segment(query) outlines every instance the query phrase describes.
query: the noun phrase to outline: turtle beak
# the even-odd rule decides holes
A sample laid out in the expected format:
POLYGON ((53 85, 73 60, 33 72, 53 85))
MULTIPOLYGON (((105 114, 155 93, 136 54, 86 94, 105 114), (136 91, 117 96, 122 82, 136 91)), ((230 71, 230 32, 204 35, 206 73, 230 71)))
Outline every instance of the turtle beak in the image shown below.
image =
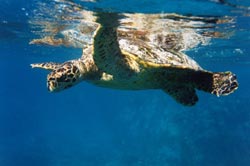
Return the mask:
POLYGON ((47 84, 48 91, 53 92, 59 91, 59 89, 58 87, 57 89, 58 85, 55 81, 49 80, 48 79, 47 84))
POLYGON ((47 85, 48 91, 53 92, 57 92, 61 90, 61 87, 60 89, 59 85, 56 73, 54 70, 53 73, 52 71, 49 75, 48 73, 47 80, 47 85))

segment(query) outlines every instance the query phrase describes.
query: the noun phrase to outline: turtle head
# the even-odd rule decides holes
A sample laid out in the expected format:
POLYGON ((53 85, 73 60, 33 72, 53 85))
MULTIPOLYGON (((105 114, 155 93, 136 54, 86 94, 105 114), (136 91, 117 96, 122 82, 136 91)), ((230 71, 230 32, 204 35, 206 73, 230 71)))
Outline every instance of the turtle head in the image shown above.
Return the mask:
POLYGON ((213 86, 212 91, 211 93, 216 95, 219 96, 223 95, 227 95, 233 92, 238 88, 238 84, 237 80, 236 75, 231 72, 223 72, 219 73, 214 73, 213 76, 213 86))
POLYGON ((52 72, 48 74, 47 79, 47 87, 50 92, 57 92, 68 88, 78 83, 82 80, 82 75, 78 66, 79 66, 77 62, 78 61, 69 61, 62 64, 52 71, 52 72))
POLYGON ((40 63, 31 64, 32 69, 33 68, 40 68, 45 69, 51 71, 47 76, 47 87, 50 92, 58 92, 73 86, 80 82, 84 80, 91 80, 95 79, 96 76, 100 77, 98 76, 100 75, 96 75, 96 70, 98 74, 98 72, 97 68, 93 65, 92 61, 89 61, 81 59, 76 59, 78 60, 73 60, 62 63, 56 63, 52 62, 40 63))

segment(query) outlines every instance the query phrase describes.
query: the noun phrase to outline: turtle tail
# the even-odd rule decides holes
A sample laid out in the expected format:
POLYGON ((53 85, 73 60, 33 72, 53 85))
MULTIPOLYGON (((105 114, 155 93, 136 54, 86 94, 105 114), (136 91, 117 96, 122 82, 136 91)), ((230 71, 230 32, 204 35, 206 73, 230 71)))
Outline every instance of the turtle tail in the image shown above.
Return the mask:
POLYGON ((238 83, 237 80, 236 75, 230 72, 221 72, 219 73, 213 73, 212 78, 213 82, 212 85, 212 89, 211 93, 216 95, 219 96, 223 95, 227 95, 234 92, 238 87, 238 83))

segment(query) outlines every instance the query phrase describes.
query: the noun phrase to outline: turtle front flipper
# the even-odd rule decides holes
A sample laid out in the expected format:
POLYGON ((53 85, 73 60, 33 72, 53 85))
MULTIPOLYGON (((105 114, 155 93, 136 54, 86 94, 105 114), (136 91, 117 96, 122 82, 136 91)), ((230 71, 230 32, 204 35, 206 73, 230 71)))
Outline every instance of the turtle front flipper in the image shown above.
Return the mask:
POLYGON ((217 95, 218 97, 222 95, 227 95, 234 92, 238 87, 238 83, 237 80, 236 75, 230 72, 221 72, 219 73, 213 73, 213 82, 212 89, 211 93, 217 95))
POLYGON ((119 25, 119 19, 123 16, 117 13, 101 12, 97 12, 99 13, 96 13, 97 18, 96 22, 100 24, 99 27, 96 32, 94 39, 94 52, 93 56, 95 63, 99 69, 103 71, 111 74, 115 76, 115 77, 124 78, 131 75, 130 73, 133 72, 129 64, 130 61, 126 58, 129 58, 123 54, 119 46, 119 44, 117 34, 117 29, 119 25))
POLYGON ((170 86, 172 87, 162 90, 171 96, 178 102, 181 104, 185 105, 186 106, 191 106, 195 105, 195 104, 198 100, 198 98, 194 88, 182 85, 178 85, 174 86, 170 86))
POLYGON ((44 63, 37 63, 31 64, 31 67, 34 68, 40 68, 48 70, 54 70, 59 67, 60 67, 61 64, 59 63, 50 62, 46 62, 44 63))

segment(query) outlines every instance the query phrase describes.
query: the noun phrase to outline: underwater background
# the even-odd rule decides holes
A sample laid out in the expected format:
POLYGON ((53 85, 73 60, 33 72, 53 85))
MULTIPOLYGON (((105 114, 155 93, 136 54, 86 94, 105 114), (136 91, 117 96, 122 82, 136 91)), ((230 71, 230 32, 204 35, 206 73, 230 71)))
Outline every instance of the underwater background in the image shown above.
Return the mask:
MULTIPOLYGON (((1 0, 0 7, 0 69, 1 73, 0 84, 0 166, 250 166, 250 66, 250 1, 246 0, 161 0, 156 1, 150 0, 101 0, 95 3, 80 0, 75 2, 93 9, 98 8, 112 9, 112 11, 123 12, 161 13, 159 12, 211 16, 230 16, 236 19, 231 29, 234 34, 228 39, 213 39, 210 45, 186 52, 189 56, 194 58, 203 68, 214 71, 233 71, 237 76, 240 88, 234 93, 225 97, 219 97, 198 91, 199 101, 194 107, 186 107, 177 103, 169 96, 159 90, 127 91, 108 89, 97 87, 84 82, 70 89, 57 93, 49 93, 46 88, 46 71, 31 69, 30 63, 51 61, 60 62, 77 58, 81 55, 81 49, 60 47, 29 45, 30 41, 36 37, 29 24, 30 19, 38 1, 34 0, 19 1, 13 0, 1 0)), ((39 2, 50 3, 50 0, 43 1, 39 2)))

